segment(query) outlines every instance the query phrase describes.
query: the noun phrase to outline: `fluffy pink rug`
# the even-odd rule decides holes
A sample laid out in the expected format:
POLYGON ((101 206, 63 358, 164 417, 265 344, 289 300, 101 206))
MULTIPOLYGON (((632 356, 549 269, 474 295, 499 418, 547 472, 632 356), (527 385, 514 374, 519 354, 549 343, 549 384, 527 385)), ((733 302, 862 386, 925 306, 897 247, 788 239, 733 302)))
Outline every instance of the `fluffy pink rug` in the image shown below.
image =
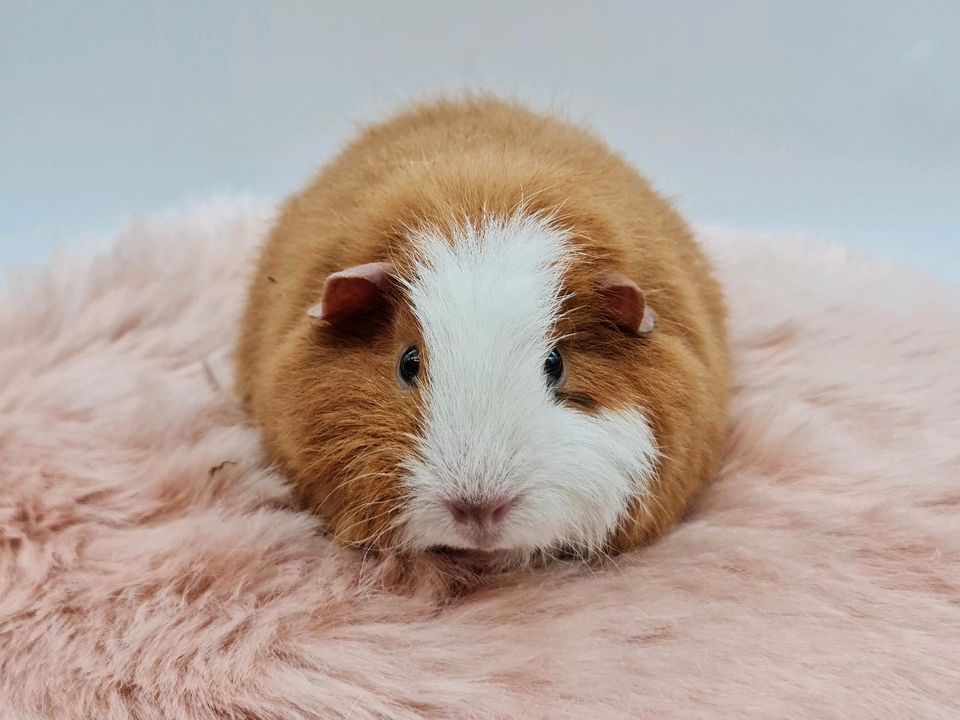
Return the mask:
POLYGON ((600 568, 566 565, 502 575, 478 586, 468 570, 387 563, 330 545, 312 519, 289 508, 283 484, 262 463, 256 438, 229 396, 229 353, 253 248, 269 218, 262 209, 233 205, 133 226, 110 254, 89 261, 56 263, 52 270, 0 293, 0 716, 7 718, 510 718, 959 717, 960 693, 960 290, 831 248, 790 240, 706 233, 731 297, 738 386, 723 476, 701 499, 689 520, 658 545, 600 568))

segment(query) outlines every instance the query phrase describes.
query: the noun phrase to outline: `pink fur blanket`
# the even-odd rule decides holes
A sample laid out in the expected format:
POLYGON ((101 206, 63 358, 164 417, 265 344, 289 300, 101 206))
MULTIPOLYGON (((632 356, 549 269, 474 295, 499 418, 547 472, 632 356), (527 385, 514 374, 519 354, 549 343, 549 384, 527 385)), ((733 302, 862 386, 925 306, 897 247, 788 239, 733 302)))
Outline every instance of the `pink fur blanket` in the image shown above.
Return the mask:
POLYGON ((385 561, 331 545, 313 519, 290 508, 283 484, 263 463, 256 436, 229 394, 229 359, 253 248, 269 220, 268 211, 240 204, 135 225, 102 257, 54 263, 50 270, 0 291, 0 714, 1 718, 602 718, 907 718, 960 717, 960 289, 830 247, 788 239, 705 232, 730 297, 738 383, 725 466, 686 522, 653 547, 594 568, 570 563, 477 579, 469 568, 385 561))

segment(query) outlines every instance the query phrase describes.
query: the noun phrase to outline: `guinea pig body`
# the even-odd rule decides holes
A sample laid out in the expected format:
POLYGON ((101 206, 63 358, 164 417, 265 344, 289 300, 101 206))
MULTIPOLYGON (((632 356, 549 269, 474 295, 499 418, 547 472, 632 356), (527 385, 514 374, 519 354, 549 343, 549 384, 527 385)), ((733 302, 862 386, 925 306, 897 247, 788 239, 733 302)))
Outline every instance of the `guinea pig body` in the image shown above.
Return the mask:
POLYGON ((238 352, 238 389, 263 434, 267 451, 291 481, 301 502, 323 519, 342 543, 411 551, 435 548, 589 553, 627 550, 652 539, 679 518, 692 497, 715 471, 723 439, 729 380, 724 307, 718 286, 684 222, 633 169, 589 134, 571 125, 490 98, 426 104, 366 130, 283 208, 253 276, 238 352))

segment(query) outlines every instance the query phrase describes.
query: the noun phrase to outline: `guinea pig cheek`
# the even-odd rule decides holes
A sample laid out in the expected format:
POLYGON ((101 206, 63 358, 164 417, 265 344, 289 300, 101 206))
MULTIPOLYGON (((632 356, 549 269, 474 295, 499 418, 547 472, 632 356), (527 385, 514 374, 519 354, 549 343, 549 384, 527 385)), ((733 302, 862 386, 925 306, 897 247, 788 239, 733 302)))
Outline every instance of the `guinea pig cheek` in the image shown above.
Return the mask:
MULTIPOLYGON (((502 437, 484 437, 486 443, 498 449, 485 462, 473 464, 483 502, 478 509, 469 506, 467 512, 478 513, 506 499, 510 501, 509 510, 492 535, 485 534, 482 522, 473 523, 474 514, 463 520, 463 509, 449 510, 453 489, 447 473, 424 462, 414 448, 405 471, 409 489, 404 517, 405 544, 414 549, 442 546, 467 549, 533 551, 545 549, 570 549, 579 554, 589 554, 600 549, 623 516, 631 500, 645 495, 656 471, 657 457, 656 443, 647 420, 640 410, 617 411, 603 410, 591 416, 547 400, 522 426, 500 428, 502 437)), ((492 429, 488 427, 477 432, 484 436, 492 429)))
POLYGON ((553 536, 547 544, 571 549, 579 553, 590 553, 600 548, 623 517, 632 499, 646 497, 655 476, 658 459, 657 445, 649 424, 641 409, 621 410, 604 409, 595 414, 588 414, 556 404, 551 437, 545 438, 539 461, 547 472, 534 474, 530 480, 530 499, 545 518, 549 518, 553 536))

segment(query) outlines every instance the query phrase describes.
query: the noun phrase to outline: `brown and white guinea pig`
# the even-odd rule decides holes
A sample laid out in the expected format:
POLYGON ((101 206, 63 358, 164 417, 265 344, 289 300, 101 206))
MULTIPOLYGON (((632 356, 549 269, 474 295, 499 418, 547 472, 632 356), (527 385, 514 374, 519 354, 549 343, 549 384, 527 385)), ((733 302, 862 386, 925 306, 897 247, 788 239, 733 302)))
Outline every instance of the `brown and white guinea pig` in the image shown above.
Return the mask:
POLYGON ((238 389, 262 432, 269 455, 287 475, 304 506, 317 514, 340 542, 385 550, 413 551, 442 548, 516 551, 520 554, 601 553, 626 550, 653 539, 679 517, 694 494, 714 473, 722 446, 728 390, 725 312, 720 291, 686 224, 624 160, 580 128, 492 98, 427 103, 366 130, 286 204, 262 252, 251 286, 238 353, 238 389))

